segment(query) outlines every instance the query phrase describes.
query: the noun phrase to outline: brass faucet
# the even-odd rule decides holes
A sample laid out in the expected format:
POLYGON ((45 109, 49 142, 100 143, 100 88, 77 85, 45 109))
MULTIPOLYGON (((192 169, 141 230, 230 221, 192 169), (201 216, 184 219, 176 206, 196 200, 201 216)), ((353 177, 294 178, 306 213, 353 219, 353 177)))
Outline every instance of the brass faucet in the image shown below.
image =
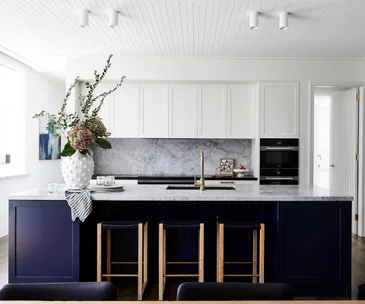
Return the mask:
POLYGON ((205 186, 204 169, 204 153, 202 150, 200 155, 201 159, 201 175, 200 180, 198 183, 195 176, 194 179, 194 185, 196 186, 200 186, 200 191, 205 191, 205 186))

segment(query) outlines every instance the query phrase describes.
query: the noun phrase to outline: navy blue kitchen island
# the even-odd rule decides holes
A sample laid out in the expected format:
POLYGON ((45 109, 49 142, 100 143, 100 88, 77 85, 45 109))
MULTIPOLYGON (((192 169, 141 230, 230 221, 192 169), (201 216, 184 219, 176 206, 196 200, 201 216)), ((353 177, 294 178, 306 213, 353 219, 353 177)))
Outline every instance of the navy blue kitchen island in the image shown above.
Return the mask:
MULTIPOLYGON (((205 281, 216 281, 216 216, 223 216, 265 222, 265 282, 283 282, 292 286, 296 297, 350 298, 351 291, 351 197, 338 195, 324 190, 309 187, 303 188, 296 186, 265 186, 237 185, 235 191, 212 191, 204 193, 195 190, 183 191, 165 191, 166 186, 142 186, 126 185, 124 193, 94 193, 93 211, 83 224, 78 221, 72 222, 69 208, 62 194, 49 194, 44 190, 37 190, 11 195, 9 201, 9 282, 51 282, 96 281, 96 224, 101 221, 145 216, 149 220, 149 283, 157 282, 158 260, 158 223, 161 218, 198 219, 205 223, 205 281)), ((167 235, 168 241, 167 255, 173 260, 193 260, 197 252, 197 236, 192 232, 183 232, 167 235)), ((225 255, 228 260, 252 260, 252 237, 239 232, 225 235, 225 255)), ((133 233, 113 234, 112 258, 123 260, 135 260, 137 249, 136 237, 133 233)), ((189 272, 188 268, 196 265, 185 265, 169 271, 189 272)), ((241 273, 247 269, 236 267, 227 271, 241 273)))

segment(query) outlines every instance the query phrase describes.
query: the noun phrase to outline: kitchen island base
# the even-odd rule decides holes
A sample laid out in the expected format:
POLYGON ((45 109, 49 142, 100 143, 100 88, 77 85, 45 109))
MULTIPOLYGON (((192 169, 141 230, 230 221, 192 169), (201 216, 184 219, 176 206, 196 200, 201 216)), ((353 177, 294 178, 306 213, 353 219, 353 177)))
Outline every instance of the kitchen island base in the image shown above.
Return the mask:
MULTIPOLYGON (((158 281, 158 223, 161 218, 200 219, 205 225, 205 281, 216 281, 216 216, 237 217, 244 219, 255 219, 265 223, 265 282, 280 282, 289 284, 293 289, 296 297, 337 298, 351 298, 351 202, 342 200, 314 201, 118 201, 97 200, 93 202, 93 211, 84 223, 71 221, 70 210, 65 200, 34 200, 10 199, 9 204, 9 282, 51 282, 74 281, 96 281, 96 226, 99 221, 146 216, 149 222, 149 231, 148 282, 155 285, 158 281)), ((169 260, 196 260, 198 249, 198 235, 190 231, 177 232, 169 231, 167 235, 168 241, 167 255, 169 260)), ((230 232, 225 238, 226 247, 225 252, 226 260, 252 260, 252 234, 230 232)), ((136 256, 137 245, 135 235, 127 232, 113 234, 114 243, 119 245, 112 247, 112 257, 127 261, 136 256)), ((170 266, 169 272, 188 273, 195 272, 196 265, 170 266)), ((228 270, 233 273, 252 272, 251 265, 228 270)), ((119 266, 115 265, 117 273, 119 267, 132 267, 136 265, 119 266)), ((252 281, 243 278, 238 281, 252 281)), ((175 278, 168 278, 172 283, 175 278)), ((227 278, 227 281, 236 279, 227 278)))

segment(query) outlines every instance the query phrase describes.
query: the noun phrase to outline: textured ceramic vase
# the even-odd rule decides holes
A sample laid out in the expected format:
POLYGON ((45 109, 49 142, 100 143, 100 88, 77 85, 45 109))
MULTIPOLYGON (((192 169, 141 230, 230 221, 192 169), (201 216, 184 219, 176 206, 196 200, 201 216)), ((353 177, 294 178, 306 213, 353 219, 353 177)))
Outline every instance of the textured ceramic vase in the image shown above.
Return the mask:
POLYGON ((72 156, 68 157, 62 157, 61 166, 61 172, 67 187, 67 189, 82 189, 88 187, 94 171, 94 162, 92 157, 88 155, 81 154, 80 152, 76 151, 72 156))

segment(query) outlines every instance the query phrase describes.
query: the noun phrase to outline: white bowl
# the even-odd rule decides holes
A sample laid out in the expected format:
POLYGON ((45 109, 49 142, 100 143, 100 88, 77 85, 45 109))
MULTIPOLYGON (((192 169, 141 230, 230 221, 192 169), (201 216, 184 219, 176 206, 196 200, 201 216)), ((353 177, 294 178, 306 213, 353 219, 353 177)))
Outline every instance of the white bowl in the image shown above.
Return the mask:
POLYGON ((249 172, 249 169, 233 169, 234 173, 241 174, 241 173, 245 173, 249 172))

